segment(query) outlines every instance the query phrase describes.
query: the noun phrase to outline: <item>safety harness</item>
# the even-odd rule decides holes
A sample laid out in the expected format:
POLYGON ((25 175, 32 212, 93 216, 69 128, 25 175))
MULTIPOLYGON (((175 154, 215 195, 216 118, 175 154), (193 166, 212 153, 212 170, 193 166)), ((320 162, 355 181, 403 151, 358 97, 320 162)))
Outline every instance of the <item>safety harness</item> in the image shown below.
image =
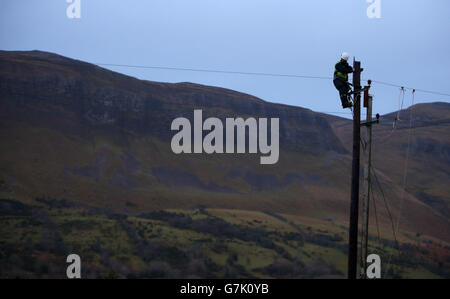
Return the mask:
POLYGON ((344 73, 341 72, 337 70, 337 65, 342 62, 340 61, 336 63, 335 66, 334 79, 339 78, 344 79, 342 80, 348 81, 348 74, 344 73))

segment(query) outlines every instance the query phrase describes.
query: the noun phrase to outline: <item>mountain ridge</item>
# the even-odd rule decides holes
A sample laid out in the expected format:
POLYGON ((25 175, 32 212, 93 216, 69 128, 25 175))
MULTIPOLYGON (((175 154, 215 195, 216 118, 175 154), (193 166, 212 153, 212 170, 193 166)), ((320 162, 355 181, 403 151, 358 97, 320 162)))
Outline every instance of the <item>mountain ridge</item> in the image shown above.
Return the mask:
MULTIPOLYGON (((102 122, 116 122, 128 129, 146 132, 150 128, 155 127, 151 119, 158 118, 155 123, 163 122, 169 128, 171 120, 184 114, 192 115, 190 106, 228 110, 231 106, 240 116, 251 115, 268 117, 272 114, 291 119, 290 123, 284 122, 280 130, 281 134, 292 135, 296 133, 283 125, 298 125, 298 118, 302 118, 302 125, 309 125, 311 129, 303 131, 303 138, 317 141, 335 150, 342 152, 343 148, 335 136, 332 136, 331 129, 323 119, 309 110, 302 108, 296 108, 293 112, 283 106, 266 102, 251 96, 233 91, 190 84, 186 88, 186 84, 156 83, 148 81, 142 81, 125 75, 123 83, 117 78, 123 78, 119 74, 88 64, 74 62, 86 68, 60 72, 60 77, 45 77, 45 68, 35 65, 34 59, 30 60, 27 54, 20 53, 18 57, 29 61, 21 64, 27 67, 23 72, 31 73, 39 71, 38 82, 34 82, 34 86, 56 86, 57 91, 66 92, 76 94, 77 98, 72 97, 67 99, 68 103, 58 103, 59 105, 70 104, 70 108, 82 116, 88 114, 88 120, 95 125, 102 122), (319 138, 307 132, 318 125, 328 138, 319 138), (128 119, 128 124, 124 120, 124 113, 133 114, 128 119), (151 118, 145 114, 145 110, 152 110, 151 118), (109 78, 113 79, 112 83, 104 81, 109 78), (167 112, 158 114, 156 110, 167 112), (183 109, 187 104, 190 109, 183 109), (101 76, 107 73, 106 79, 101 76), (173 110, 178 112, 169 115, 173 110), (167 92, 169 85, 171 92, 167 92), (99 86, 105 86, 100 90, 99 86)), ((2 59, 3 74, 14 68, 10 61, 2 59)), ((10 84, 4 75, 4 87, 18 85, 23 78, 23 73, 20 79, 16 78, 15 82, 10 84)), ((9 91, 10 95, 20 96, 28 88, 20 87, 13 91, 9 91)), ((285 144, 295 148, 295 140, 302 140, 302 135, 294 139, 286 139, 285 144)), ((167 140, 169 129, 162 132, 150 132, 167 140)), ((221 118, 228 117, 224 110, 214 116, 221 118)), ((64 94, 53 93, 47 97, 64 96, 64 94)), ((32 91, 33 94, 43 94, 43 91, 32 91)), ((15 55, 3 52, 0 56, 15 55)), ((56 56, 58 62, 61 56, 56 56)))
MULTIPOLYGON (((343 222, 347 221, 350 174, 349 120, 326 115, 303 108, 267 102, 245 94, 220 88, 187 83, 160 83, 140 80, 104 69, 94 65, 42 52, 2 52, 0 54, 0 125, 4 139, 11 142, 3 151, 0 165, 4 170, 3 179, 14 194, 26 201, 43 194, 133 213, 164 208, 191 208, 197 206, 269 210, 343 222), (171 137, 170 124, 175 117, 183 116, 192 119, 193 109, 203 109, 205 117, 280 117, 280 162, 270 167, 261 167, 254 156, 248 154, 239 156, 174 155, 167 144, 171 137)), ((445 199, 447 189, 438 190, 437 184, 424 193, 423 200, 417 199, 425 183, 417 183, 418 190, 406 190, 406 207, 409 214, 403 228, 408 231, 419 231, 449 241, 448 203, 445 199)), ((381 161, 380 182, 391 192, 392 209, 397 213, 400 208, 398 199, 402 185, 397 168, 392 171, 386 163, 381 161)), ((384 211, 380 216, 380 223, 389 227, 389 217, 384 211)), ((446 179, 446 173, 443 169, 439 174, 439 181, 446 179)), ((398 161, 401 154, 390 147, 398 161)), ((440 142, 441 148, 446 149, 446 142, 440 142)), ((430 180, 432 175, 426 175, 425 179, 430 180)), ((389 114, 381 120, 392 118, 389 114)), ((378 127, 388 129, 388 125, 383 125, 378 127)), ((383 160, 375 155, 374 160, 383 160)))

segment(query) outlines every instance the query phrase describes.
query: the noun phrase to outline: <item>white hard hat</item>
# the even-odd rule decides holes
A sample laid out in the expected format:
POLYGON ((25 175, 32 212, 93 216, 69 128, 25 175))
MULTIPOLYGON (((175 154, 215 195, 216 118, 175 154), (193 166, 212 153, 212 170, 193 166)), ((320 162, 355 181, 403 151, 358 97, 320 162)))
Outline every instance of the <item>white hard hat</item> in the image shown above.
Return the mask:
POLYGON ((343 52, 341 56, 341 58, 345 60, 346 61, 348 61, 349 57, 349 54, 347 52, 343 52))

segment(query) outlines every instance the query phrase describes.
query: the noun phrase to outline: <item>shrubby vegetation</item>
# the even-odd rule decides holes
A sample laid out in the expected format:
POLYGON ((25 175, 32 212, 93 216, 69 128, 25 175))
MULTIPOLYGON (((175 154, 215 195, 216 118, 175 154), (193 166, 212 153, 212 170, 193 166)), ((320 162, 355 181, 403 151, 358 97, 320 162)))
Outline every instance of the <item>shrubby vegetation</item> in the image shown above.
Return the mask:
MULTIPOLYGON (((347 246, 340 234, 294 223, 275 213, 265 212, 266 218, 286 224, 289 230, 271 229, 269 224, 253 218, 240 222, 232 222, 225 217, 216 216, 201 207, 197 210, 180 212, 158 211, 141 214, 136 217, 78 205, 64 200, 41 196, 36 198, 33 204, 27 204, 11 199, 0 199, 0 216, 2 220, 0 247, 0 277, 17 278, 61 278, 65 277, 66 257, 70 252, 81 255, 83 278, 253 278, 262 276, 280 278, 345 277, 345 268, 337 268, 338 261, 332 259, 346 258, 347 246)), ((443 259, 436 259, 430 250, 416 244, 403 243, 399 244, 389 240, 372 238, 370 243, 377 244, 377 251, 386 253, 395 249, 391 262, 392 267, 385 269, 386 277, 402 277, 407 269, 411 271, 422 269, 443 277, 450 277, 449 265, 450 257, 445 255, 443 259)), ((426 245, 439 246, 427 242, 426 245)))

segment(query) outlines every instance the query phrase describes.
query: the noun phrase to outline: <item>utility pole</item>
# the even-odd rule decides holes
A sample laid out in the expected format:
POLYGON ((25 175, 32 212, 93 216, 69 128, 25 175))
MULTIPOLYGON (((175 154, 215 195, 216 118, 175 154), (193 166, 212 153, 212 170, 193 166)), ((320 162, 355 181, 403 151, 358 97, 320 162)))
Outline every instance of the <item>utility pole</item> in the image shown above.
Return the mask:
POLYGON ((368 80, 368 86, 364 86, 364 107, 366 107, 366 121, 361 124, 361 125, 366 127, 366 135, 363 144, 363 160, 364 164, 363 171, 363 179, 364 177, 363 186, 362 211, 362 242, 360 258, 360 265, 361 267, 360 272, 361 278, 367 278, 366 276, 368 249, 368 241, 369 219, 370 195, 371 181, 371 176, 370 172, 371 168, 371 156, 372 134, 372 125, 379 122, 379 114, 377 114, 375 121, 372 121, 372 110, 373 96, 369 92, 371 85, 371 80, 368 80))
POLYGON ((361 62, 353 60, 353 66, 354 70, 353 75, 353 85, 355 93, 354 92, 353 115, 353 147, 352 170, 351 198, 350 211, 349 243, 348 252, 348 279, 356 279, 357 265, 357 244, 358 234, 359 190, 359 179, 360 157, 360 109, 361 111, 360 102, 360 92, 361 88, 360 84, 361 70, 361 62))

